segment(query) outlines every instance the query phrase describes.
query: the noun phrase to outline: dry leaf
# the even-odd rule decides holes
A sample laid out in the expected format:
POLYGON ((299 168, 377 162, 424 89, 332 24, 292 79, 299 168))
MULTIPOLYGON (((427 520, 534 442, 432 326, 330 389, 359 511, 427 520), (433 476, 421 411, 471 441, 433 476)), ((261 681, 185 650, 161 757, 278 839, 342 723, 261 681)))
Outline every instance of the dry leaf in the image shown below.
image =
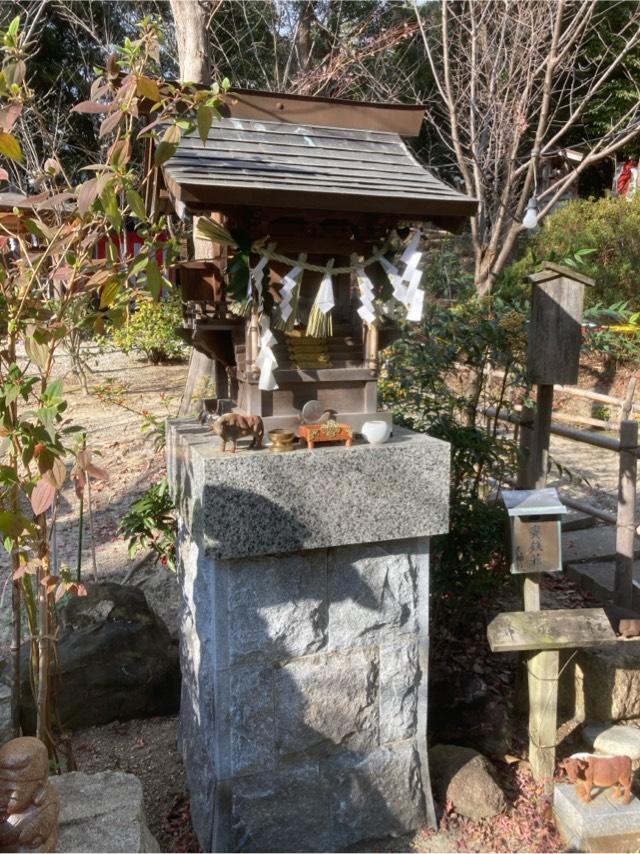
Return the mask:
POLYGON ((31 505, 34 513, 37 517, 45 512, 52 506, 56 493, 56 489, 47 479, 42 478, 36 485, 30 496, 31 505))

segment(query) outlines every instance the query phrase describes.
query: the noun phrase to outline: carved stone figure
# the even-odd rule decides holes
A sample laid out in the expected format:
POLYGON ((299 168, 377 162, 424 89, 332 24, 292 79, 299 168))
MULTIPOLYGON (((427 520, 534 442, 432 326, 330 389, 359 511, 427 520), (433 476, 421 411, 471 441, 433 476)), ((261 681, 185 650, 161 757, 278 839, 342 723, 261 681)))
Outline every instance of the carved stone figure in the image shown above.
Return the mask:
POLYGON ((594 786, 604 788, 616 785, 615 797, 619 797, 624 794, 624 803, 628 804, 631 800, 632 766, 630 756, 606 756, 584 753, 577 753, 560 763, 560 768, 566 772, 569 782, 576 785, 576 790, 581 799, 588 803, 591 799, 591 791, 594 786))
POLYGON ((46 747, 40 740, 30 737, 21 737, 7 742, 0 750, 0 852, 51 852, 55 850, 58 833, 59 799, 56 788, 48 781, 48 757, 46 747))
POLYGON ((217 417, 211 418, 209 413, 203 412, 200 417, 201 422, 210 424, 211 431, 216 435, 221 437, 223 442, 222 451, 226 450, 227 443, 232 442, 232 452, 236 451, 238 438, 248 436, 254 437, 248 448, 261 448, 264 434, 264 427, 262 419, 258 416, 245 415, 241 413, 230 413, 217 417))

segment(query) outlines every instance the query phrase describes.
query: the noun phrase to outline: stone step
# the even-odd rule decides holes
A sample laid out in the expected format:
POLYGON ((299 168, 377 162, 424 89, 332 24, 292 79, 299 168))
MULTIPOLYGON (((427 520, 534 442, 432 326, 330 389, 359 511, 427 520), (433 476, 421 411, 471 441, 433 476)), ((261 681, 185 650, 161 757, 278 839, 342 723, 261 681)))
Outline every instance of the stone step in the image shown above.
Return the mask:
POLYGON ((593 723, 588 725, 583 729, 581 734, 584 740, 598 753, 613 755, 627 755, 633 760, 640 760, 640 728, 628 725, 610 725, 598 723, 593 723))
MULTIPOLYGON (((615 557, 616 551, 616 528, 612 525, 598 525, 590 529, 569 531, 563 534, 562 541, 563 563, 574 563, 584 561, 595 561, 611 559, 615 557)), ((636 549, 635 556, 640 558, 640 549, 636 549)))
POLYGON ((610 525, 599 525, 587 530, 572 531, 564 534, 562 538, 563 562, 574 562, 584 560, 598 560, 615 554, 616 548, 616 532, 614 527, 610 525))
MULTIPOLYGON (((566 563, 564 567, 567 577, 605 604, 613 599, 615 571, 615 559, 588 562, 566 563)), ((634 587, 632 608, 640 611, 640 561, 636 560, 634 564, 634 587)))
POLYGON ((596 525, 596 519, 591 515, 577 511, 570 511, 563 516, 561 525, 563 534, 573 532, 594 528, 596 525))

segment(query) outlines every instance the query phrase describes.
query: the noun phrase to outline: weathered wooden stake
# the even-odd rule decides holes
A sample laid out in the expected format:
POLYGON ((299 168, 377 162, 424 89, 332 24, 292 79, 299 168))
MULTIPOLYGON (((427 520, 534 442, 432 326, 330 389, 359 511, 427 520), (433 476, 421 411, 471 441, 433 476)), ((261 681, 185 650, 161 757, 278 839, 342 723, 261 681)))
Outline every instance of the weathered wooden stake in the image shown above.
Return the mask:
MULTIPOLYGON (((535 781, 544 782, 546 791, 552 788, 555 765, 556 738, 557 732, 557 704, 559 665, 559 650, 546 650, 528 655, 526 660, 528 683, 529 707, 529 760, 535 781)), ((540 574, 532 574, 524 578, 524 611, 540 611, 540 574)))
POLYGON ((532 485, 530 472, 531 464, 531 452, 533 435, 532 428, 534 417, 533 408, 523 406, 521 413, 519 427, 520 431, 519 440, 519 459, 516 486, 517 489, 530 489, 532 485))
POLYGON ((531 465, 530 476, 533 489, 545 487, 548 465, 553 396, 554 390, 552 385, 537 385, 537 398, 531 459, 531 465))
POLYGON ((529 759, 534 779, 544 783, 545 790, 552 789, 555 764, 557 729, 557 710, 559 663, 559 650, 547 650, 532 655, 528 661, 529 709, 529 759))
POLYGON ((634 452, 638 444, 638 423, 633 420, 621 421, 620 428, 619 476, 616 533, 615 604, 628 608, 632 608, 635 532, 635 516, 637 469, 637 458, 634 452))

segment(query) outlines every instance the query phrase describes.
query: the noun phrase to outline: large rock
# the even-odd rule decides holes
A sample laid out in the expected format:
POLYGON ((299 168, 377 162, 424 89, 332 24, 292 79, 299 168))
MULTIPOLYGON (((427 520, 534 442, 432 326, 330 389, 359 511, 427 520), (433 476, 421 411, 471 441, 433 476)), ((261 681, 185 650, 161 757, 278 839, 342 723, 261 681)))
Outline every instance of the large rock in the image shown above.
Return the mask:
POLYGON ((476 751, 470 748, 451 745, 437 745, 428 752, 434 793, 440 803, 451 801, 459 815, 475 819, 490 817, 498 814, 505 810, 507 803, 503 792, 495 780, 493 767, 487 759, 476 751))
POLYGON ((640 718, 640 644, 634 642, 622 643, 608 646, 580 649, 563 670, 560 680, 559 699, 561 710, 568 716, 581 720, 611 722, 640 718))
POLYGON ((111 771, 92 774, 74 772, 49 778, 58 790, 61 804, 59 834, 57 852, 160 852, 159 845, 148 829, 144 814, 142 784, 134 775, 111 771))
MULTIPOLYGON (((134 718, 175 713, 179 707, 180 678, 178 652, 163 622, 150 608, 142 591, 134 587, 107 582, 87 586, 88 596, 73 599, 60 610, 60 639, 58 644, 59 678, 55 680, 57 709, 63 728, 74 729, 134 718)), ((35 729, 35 712, 32 693, 26 679, 23 683, 22 721, 25 733, 33 733, 35 729)), ((25 657, 24 674, 29 677, 25 657)))
POLYGON ((180 591, 176 573, 159 563, 155 564, 149 561, 134 574, 131 583, 143 591, 149 605, 165 624, 172 639, 177 644, 180 603, 180 591))

